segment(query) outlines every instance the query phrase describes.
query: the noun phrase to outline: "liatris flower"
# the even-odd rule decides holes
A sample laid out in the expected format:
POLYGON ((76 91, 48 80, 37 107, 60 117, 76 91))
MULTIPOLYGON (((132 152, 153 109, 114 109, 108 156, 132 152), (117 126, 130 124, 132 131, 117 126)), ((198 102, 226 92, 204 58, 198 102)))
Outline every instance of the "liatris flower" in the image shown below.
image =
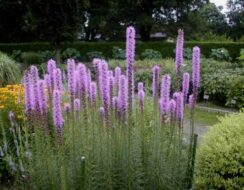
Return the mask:
POLYGON ((80 103, 80 99, 75 99, 74 102, 74 110, 75 112, 79 112, 81 107, 80 103))
POLYGON ((174 125, 174 121, 176 108, 176 103, 174 99, 171 99, 169 103, 170 117, 170 123, 172 127, 174 125))
POLYGON ((97 90, 97 86, 95 82, 91 82, 90 85, 90 94, 89 99, 90 97, 90 102, 94 104, 96 102, 97 90))
POLYGON ((31 114, 32 106, 32 98, 33 100, 32 93, 31 77, 31 76, 29 72, 30 71, 27 71, 24 76, 24 80, 25 96, 25 110, 28 116, 29 115, 31 114))
POLYGON ((118 84, 119 82, 120 77, 121 73, 121 68, 120 67, 116 67, 115 70, 115 83, 118 84))
POLYGON ((187 102, 187 98, 189 91, 189 87, 190 77, 189 73, 184 73, 183 75, 182 90, 182 91, 184 95, 184 102, 187 102))
POLYGON ((45 74, 44 76, 45 86, 47 87, 49 94, 50 95, 52 91, 52 86, 50 74, 45 74))
POLYGON ((110 105, 112 103, 113 91, 114 83, 114 79, 113 74, 113 72, 111 76, 111 73, 108 72, 108 78, 109 82, 108 80, 109 84, 108 87, 109 85, 109 91, 110 101, 110 105))
POLYGON ((123 75, 121 75, 119 83, 119 87, 118 100, 119 98, 118 103, 118 107, 121 118, 125 118, 125 116, 127 108, 127 102, 126 87, 126 77, 123 75))
POLYGON ((199 87, 200 87, 200 49, 199 47, 195 47, 193 48, 192 61, 192 75, 193 91, 193 95, 196 96, 197 96, 197 92, 199 87))
POLYGON ((171 79, 169 75, 165 75, 162 77, 161 90, 160 107, 162 118, 162 123, 165 124, 166 120, 166 116, 168 112, 169 101, 170 93, 170 89, 171 79))
MULTIPOLYGON (((84 99, 81 101, 85 101, 84 97, 85 98, 86 96, 88 91, 87 82, 87 75, 86 68, 84 64, 79 63, 77 67, 78 74, 77 78, 78 77, 77 81, 80 97, 80 98, 84 99)), ((85 103, 83 102, 82 102, 83 104, 85 103)))
POLYGON ((53 83, 54 79, 53 74, 53 70, 57 69, 56 68, 56 61, 53 60, 53 59, 49 59, 51 60, 48 60, 47 67, 48 73, 50 76, 51 83, 52 85, 52 89, 53 87, 53 83))
POLYGON ((134 88, 134 66, 135 48, 135 31, 134 27, 131 26, 127 28, 126 33, 126 53, 127 71, 127 77, 128 83, 127 81, 128 87, 128 102, 129 110, 131 111, 133 107, 134 88))
POLYGON ((91 73, 89 69, 87 71, 87 92, 89 96, 90 92, 90 84, 92 80, 91 77, 91 73))
POLYGON ((138 85, 138 92, 142 90, 144 90, 144 86, 142 82, 139 82, 138 85))
POLYGON ((194 96, 192 93, 189 97, 189 108, 192 110, 193 109, 195 105, 195 101, 194 96))
POLYGON ((53 84, 54 90, 58 90, 61 91, 63 87, 62 80, 62 73, 60 69, 54 69, 53 72, 53 84))
POLYGON ((138 95, 138 97, 140 110, 142 113, 144 109, 144 100, 145 94, 143 90, 139 90, 138 95))
POLYGON ((178 31, 178 35, 176 45, 176 49, 175 62, 176 70, 177 74, 179 74, 183 63, 183 53, 184 37, 184 33, 182 29, 179 29, 178 31))
POLYGON ((183 94, 182 92, 178 92, 176 96, 176 116, 178 123, 179 121, 179 125, 181 128, 183 124, 182 121, 183 123, 184 111, 184 99, 183 94))
POLYGON ((45 115, 46 113, 47 115, 47 100, 46 96, 45 91, 44 81, 43 80, 39 80, 38 83, 38 95, 37 93, 38 99, 39 108, 41 112, 41 114, 45 115))
POLYGON ((157 65, 153 67, 153 80, 152 89, 154 101, 157 102, 158 98, 159 84, 159 79, 160 69, 157 65))
POLYGON ((105 115, 106 117, 108 116, 108 112, 110 100, 109 87, 108 77, 107 72, 108 67, 106 62, 104 61, 103 61, 100 66, 100 81, 99 79, 101 93, 102 97, 103 106, 105 111, 105 115))
POLYGON ((62 134, 62 127, 64 122, 62 114, 61 99, 61 94, 59 90, 54 90, 52 100, 52 110, 54 126, 56 127, 59 138, 61 138, 62 134))
POLYGON ((37 81, 39 80, 39 76, 37 67, 35 66, 31 66, 30 72, 32 81, 32 88, 33 88, 31 92, 33 93, 32 96, 33 100, 32 98, 32 108, 33 110, 38 112, 39 110, 38 102, 38 98, 37 96, 38 92, 37 81))
POLYGON ((64 105, 64 109, 67 114, 69 114, 71 111, 71 105, 69 103, 65 103, 64 105))
POLYGON ((94 58, 92 62, 95 72, 96 80, 97 84, 99 81, 99 66, 101 62, 101 59, 95 58, 94 58))
POLYGON ((68 85, 68 89, 71 95, 72 102, 74 100, 76 91, 75 75, 75 63, 74 59, 68 59, 67 62, 67 71, 68 85))

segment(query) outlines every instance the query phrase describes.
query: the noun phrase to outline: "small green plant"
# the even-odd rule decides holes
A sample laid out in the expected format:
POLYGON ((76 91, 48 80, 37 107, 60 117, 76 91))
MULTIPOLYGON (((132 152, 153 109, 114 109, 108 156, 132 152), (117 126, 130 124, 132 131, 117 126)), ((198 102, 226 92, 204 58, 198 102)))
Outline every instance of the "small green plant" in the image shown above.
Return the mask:
POLYGON ((226 60, 224 61, 227 61, 231 60, 231 58, 227 49, 223 48, 219 48, 217 49, 211 49, 211 52, 210 57, 216 60, 222 61, 226 60))
POLYGON ((39 53, 35 52, 24 52, 23 54, 22 52, 21 59, 24 64, 31 65, 38 65, 42 63, 42 59, 39 53))
POLYGON ((115 59, 125 59, 125 50, 119 47, 115 46, 114 46, 112 50, 112 58, 115 59))
POLYGON ((62 55, 61 55, 63 60, 65 60, 69 58, 77 59, 81 57, 79 56, 81 56, 79 51, 77 49, 73 48, 69 48, 65 49, 62 53, 62 55))
POLYGON ((244 113, 242 110, 239 114, 235 114, 221 118, 221 122, 212 127, 205 137, 197 152, 196 167, 196 176, 195 180, 196 184, 196 189, 202 190, 217 189, 215 190, 227 189, 231 190, 236 189, 242 189, 244 186, 244 148, 244 137, 243 139, 244 129, 243 125, 244 121, 244 113))
POLYGON ((104 57, 103 53, 99 51, 91 51, 93 52, 89 52, 88 51, 87 56, 89 60, 93 60, 95 58, 99 58, 103 59, 104 57))
POLYGON ((1 52, 0 53, 0 86, 3 86, 9 84, 14 84, 19 82, 21 77, 20 65, 19 65, 12 59, 5 54, 1 52))
POLYGON ((144 52, 141 53, 141 59, 162 59, 162 54, 158 51, 151 49, 145 49, 144 52))

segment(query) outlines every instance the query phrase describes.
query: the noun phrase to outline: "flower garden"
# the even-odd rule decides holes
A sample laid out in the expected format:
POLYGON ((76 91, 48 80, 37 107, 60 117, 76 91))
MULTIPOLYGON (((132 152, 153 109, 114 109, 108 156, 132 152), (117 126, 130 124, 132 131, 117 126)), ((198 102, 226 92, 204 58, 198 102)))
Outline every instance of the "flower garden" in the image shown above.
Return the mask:
MULTIPOLYGON (((184 45, 184 31, 179 29, 175 47, 175 59, 163 60, 158 53, 148 51, 142 55, 148 58, 139 65, 136 59, 136 43, 134 27, 130 26, 126 30, 125 62, 118 59, 107 60, 95 56, 90 63, 83 63, 71 57, 65 60, 63 64, 59 64, 53 59, 49 59, 44 67, 33 65, 24 69, 22 79, 17 83, 9 77, 6 83, 0 81, 2 85, 0 89, 0 124, 1 128, 0 153, 0 176, 7 189, 128 189, 134 190, 143 189, 241 189, 244 185, 244 139, 243 102, 243 67, 234 68, 227 61, 222 63, 202 57, 201 50, 197 45, 191 49, 187 60, 184 45), (212 123, 216 123, 200 140, 196 126, 199 122, 199 110, 198 102, 203 100, 208 95, 215 101, 224 92, 224 104, 241 109, 234 113, 224 116, 212 123), (153 56, 160 57, 155 60, 153 56)), ((200 114, 200 120, 216 113, 203 112, 204 116, 200 114)))

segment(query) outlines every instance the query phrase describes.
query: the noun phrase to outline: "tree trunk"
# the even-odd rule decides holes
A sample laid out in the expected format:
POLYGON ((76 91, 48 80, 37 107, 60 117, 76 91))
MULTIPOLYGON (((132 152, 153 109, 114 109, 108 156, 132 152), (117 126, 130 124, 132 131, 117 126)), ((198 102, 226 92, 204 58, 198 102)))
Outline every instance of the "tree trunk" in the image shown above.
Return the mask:
POLYGON ((141 40, 144 41, 149 41, 150 40, 150 36, 151 28, 153 27, 149 26, 143 25, 141 27, 140 25, 140 30, 141 40))

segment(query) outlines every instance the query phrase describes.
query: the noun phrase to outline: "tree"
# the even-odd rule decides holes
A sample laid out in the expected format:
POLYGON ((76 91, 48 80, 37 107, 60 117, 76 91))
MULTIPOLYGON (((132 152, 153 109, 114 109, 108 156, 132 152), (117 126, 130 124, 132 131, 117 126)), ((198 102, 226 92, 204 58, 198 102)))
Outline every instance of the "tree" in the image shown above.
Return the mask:
POLYGON ((239 39, 243 36, 244 26, 244 1, 242 0, 228 0, 228 13, 227 13, 229 21, 230 28, 230 32, 229 35, 235 40, 239 39))

